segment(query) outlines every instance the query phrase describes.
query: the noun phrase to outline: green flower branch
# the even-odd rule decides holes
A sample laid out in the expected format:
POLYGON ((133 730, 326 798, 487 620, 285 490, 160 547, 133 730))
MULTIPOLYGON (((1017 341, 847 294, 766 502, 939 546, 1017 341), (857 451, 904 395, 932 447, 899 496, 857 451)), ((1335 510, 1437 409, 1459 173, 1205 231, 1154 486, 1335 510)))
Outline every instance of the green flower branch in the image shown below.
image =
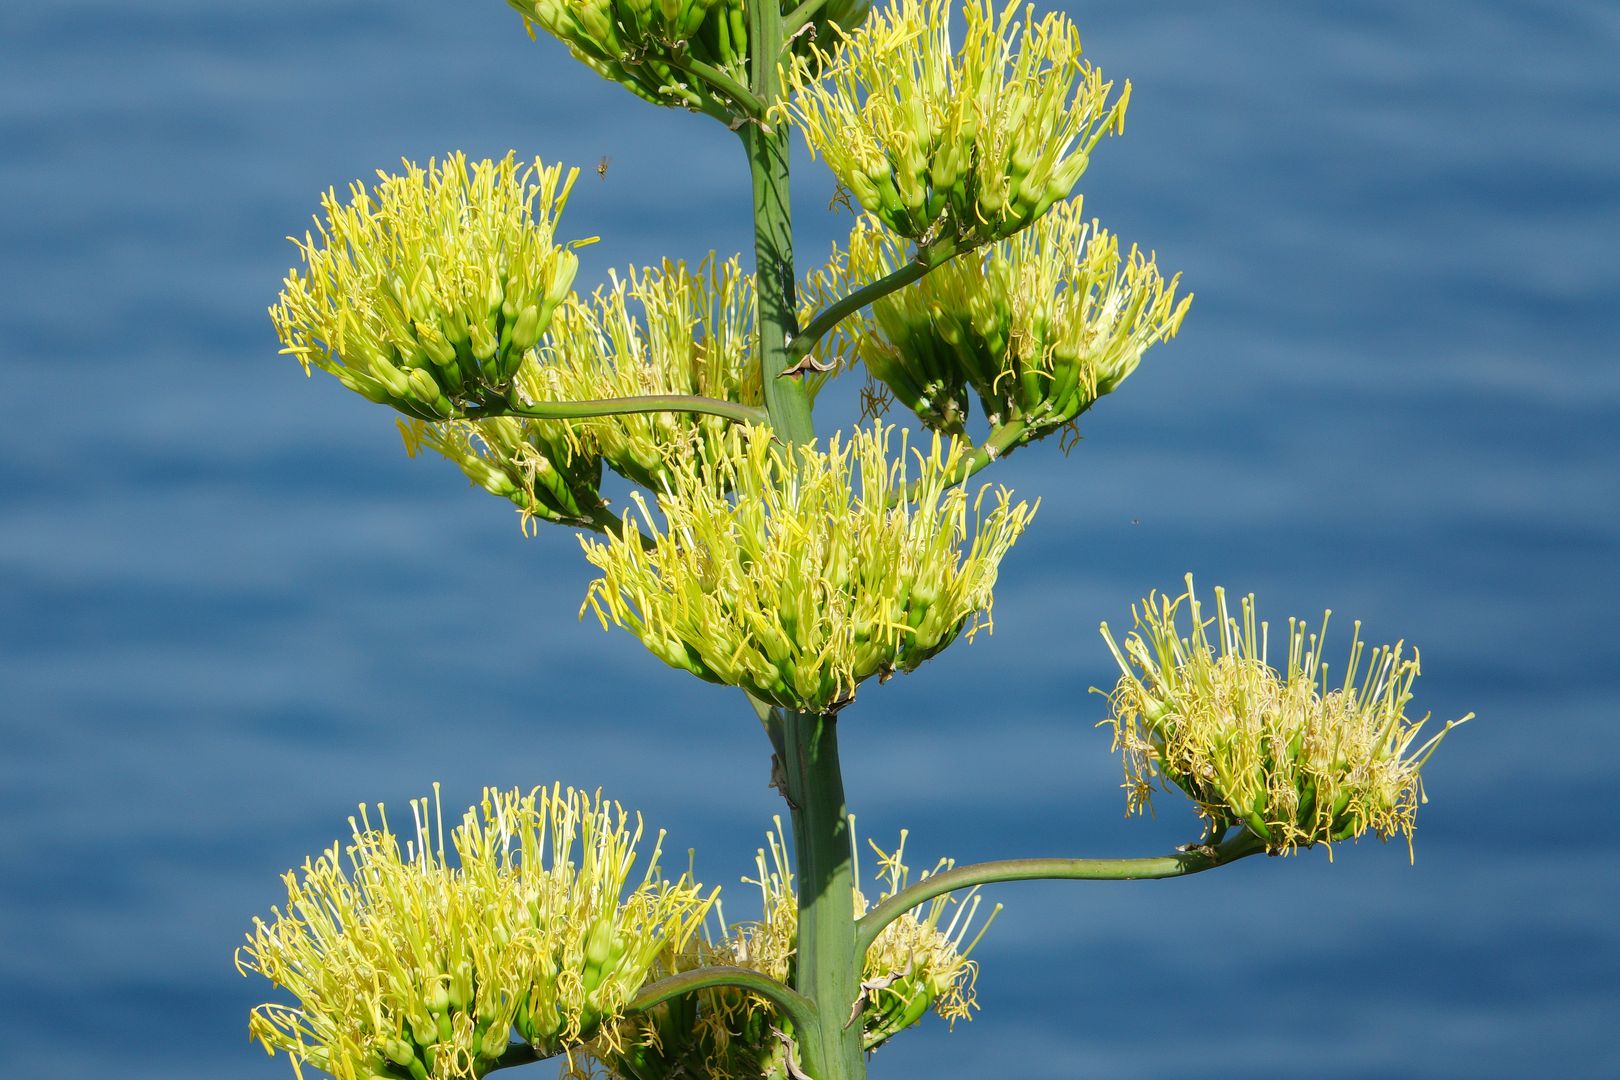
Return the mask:
POLYGON ((517 402, 470 406, 462 410, 459 418, 473 421, 499 417, 509 417, 548 420, 569 420, 666 412, 720 417, 737 423, 763 425, 769 422, 768 412, 760 407, 691 395, 640 395, 592 400, 517 402))
POLYGON ((878 279, 859 286, 821 309, 791 342, 787 352, 790 367, 809 356, 818 343, 848 318, 877 301, 915 282, 967 249, 966 245, 954 239, 945 239, 922 245, 912 260, 878 279))
POLYGON ((780 981, 751 969, 733 966, 710 966, 670 975, 644 986, 624 1009, 627 1016, 646 1011, 669 1000, 706 989, 732 988, 746 991, 766 999, 794 1024, 796 1031, 809 1032, 819 1026, 820 1018, 814 1002, 780 981))
POLYGON ((1265 842, 1248 833, 1242 833, 1215 845, 1193 845, 1173 855, 1146 858, 1100 859, 1046 857, 998 860, 950 868, 928 876, 878 905, 858 920, 857 947, 865 950, 894 919, 940 895, 984 885, 1029 880, 1129 881, 1174 878, 1201 873, 1265 851, 1265 842))

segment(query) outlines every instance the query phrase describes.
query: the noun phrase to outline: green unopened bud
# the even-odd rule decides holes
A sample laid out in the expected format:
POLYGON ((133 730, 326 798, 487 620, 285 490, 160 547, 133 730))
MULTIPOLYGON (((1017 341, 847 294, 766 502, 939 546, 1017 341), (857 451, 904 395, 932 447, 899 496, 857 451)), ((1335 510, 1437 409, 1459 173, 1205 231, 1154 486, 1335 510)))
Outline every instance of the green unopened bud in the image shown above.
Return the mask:
POLYGON ((522 352, 534 347, 541 335, 540 311, 538 306, 532 304, 522 309, 515 322, 512 333, 512 347, 517 351, 522 352))

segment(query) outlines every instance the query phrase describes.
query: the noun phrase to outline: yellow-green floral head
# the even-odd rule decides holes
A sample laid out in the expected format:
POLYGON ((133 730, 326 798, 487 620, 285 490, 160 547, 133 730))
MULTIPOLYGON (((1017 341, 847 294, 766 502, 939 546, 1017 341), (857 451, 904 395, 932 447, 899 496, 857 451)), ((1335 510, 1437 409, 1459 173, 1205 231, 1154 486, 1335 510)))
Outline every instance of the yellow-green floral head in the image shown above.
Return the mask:
MULTIPOLYGON (((943 264, 917 282, 877 300, 866 313, 848 320, 830 340, 828 350, 848 362, 859 359, 873 378, 932 429, 959 434, 968 422, 968 390, 974 392, 990 425, 1021 424, 1021 442, 1033 441, 1065 427, 1134 371, 1148 347, 1176 336, 1192 297, 1176 297, 1179 277, 1163 278, 1152 256, 1133 247, 1122 253, 1118 237, 1084 215, 1079 197, 1059 203, 1023 232, 943 264)), ((811 278, 810 291, 821 298, 837 295, 900 270, 915 258, 913 246, 870 216, 862 216, 827 268, 811 278)))
POLYGON ((465 407, 503 400, 526 353, 541 339, 557 306, 569 292, 577 269, 577 256, 555 241, 555 226, 578 172, 535 162, 521 165, 512 153, 501 159, 470 162, 459 152, 423 168, 407 161, 402 175, 380 172, 373 188, 354 182, 345 203, 333 189, 323 196, 317 232, 295 241, 305 266, 287 273, 279 303, 269 311, 286 354, 333 375, 349 389, 417 418, 436 421, 461 415, 465 407))
POLYGON ((957 484, 965 454, 963 446, 934 437, 927 449, 913 447, 904 432, 877 424, 821 444, 787 448, 763 428, 732 428, 698 466, 671 470, 667 487, 657 495, 658 515, 638 495, 632 495, 652 540, 644 547, 634 530, 598 541, 581 538, 588 558, 603 574, 591 587, 585 604, 602 622, 631 630, 657 657, 710 681, 744 688, 761 700, 800 711, 825 712, 849 702, 863 679, 912 670, 960 637, 987 626, 999 564, 1034 512, 1003 489, 970 493, 957 484))
POLYGON ((581 1047, 618 1016, 666 949, 683 947, 714 901, 686 877, 672 883, 659 877, 657 843, 640 877, 632 874, 642 821, 597 795, 556 787, 529 792, 489 790, 446 838, 436 798, 413 801, 410 828, 402 843, 381 806, 350 821, 352 837, 285 875, 287 905, 256 921, 237 957, 240 970, 259 972, 297 1001, 261 1005, 251 1013, 250 1032, 271 1053, 286 1052, 298 1073, 308 1064, 340 1080, 480 1078, 517 1045, 543 1057, 581 1047))
POLYGON ((960 6, 964 25, 958 33, 950 23, 955 0, 898 0, 834 43, 821 45, 813 59, 797 61, 788 77, 796 95, 787 107, 813 153, 823 158, 845 189, 896 233, 922 243, 944 240, 971 246, 1006 237, 1030 224, 1073 190, 1098 142, 1109 131, 1122 129, 1130 84, 1119 95, 1082 56, 1078 31, 1067 17, 1057 12, 1036 20, 1033 8, 1016 0, 998 7, 990 0, 968 0, 960 6))
POLYGON ((1269 666, 1268 624, 1258 621, 1252 595, 1243 599, 1238 618, 1230 614, 1224 590, 1216 588, 1216 617, 1207 619, 1188 575, 1186 592, 1175 598, 1152 594, 1133 610, 1135 629, 1120 643, 1104 623, 1101 630, 1123 673, 1109 697, 1115 748, 1123 753, 1130 810, 1146 807, 1155 777, 1184 791, 1214 828, 1245 827, 1274 853, 1357 838, 1368 831, 1383 839, 1402 834, 1410 845, 1418 806, 1424 799, 1420 770, 1447 732, 1473 715, 1449 722, 1422 745, 1414 745, 1428 717, 1413 722, 1405 715, 1419 667, 1417 652, 1404 656, 1404 642, 1368 651, 1356 626, 1342 680, 1331 682, 1323 654, 1328 615, 1314 632, 1301 620, 1290 619, 1284 670, 1269 666))
MULTIPOLYGON (((752 276, 743 272, 738 258, 719 260, 712 252, 695 268, 668 259, 660 266, 611 275, 609 284, 586 299, 572 299, 563 305, 531 363, 536 380, 545 379, 556 398, 578 400, 661 394, 695 395, 756 406, 764 401, 758 360, 753 348, 755 301, 752 276)), ((718 440, 732 421, 672 411, 598 417, 575 425, 585 444, 599 452, 609 467, 634 482, 657 491, 667 487, 670 473, 696 445, 718 440)))

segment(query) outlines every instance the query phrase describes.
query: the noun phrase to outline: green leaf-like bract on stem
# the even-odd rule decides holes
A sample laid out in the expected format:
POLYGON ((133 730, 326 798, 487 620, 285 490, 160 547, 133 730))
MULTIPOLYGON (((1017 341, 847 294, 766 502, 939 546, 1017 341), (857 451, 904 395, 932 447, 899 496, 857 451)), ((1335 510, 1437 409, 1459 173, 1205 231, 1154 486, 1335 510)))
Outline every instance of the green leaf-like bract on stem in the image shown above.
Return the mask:
POLYGON ((1217 831, 1236 825, 1248 829, 1275 854, 1372 833, 1383 839, 1402 834, 1410 847, 1417 807, 1424 799, 1419 770, 1447 732, 1473 715, 1452 721, 1417 749, 1412 747, 1428 717, 1413 723, 1404 715, 1419 668, 1417 652, 1403 658, 1403 642, 1367 653, 1356 622, 1342 681, 1332 685, 1322 656, 1328 616, 1316 632, 1290 617, 1285 670, 1268 666, 1268 624, 1257 621, 1252 595, 1243 599, 1240 619, 1229 616, 1224 589, 1216 588, 1217 617, 1206 619, 1188 574, 1186 592, 1175 599, 1150 593, 1133 612, 1135 627, 1120 646, 1104 622, 1102 631, 1123 673, 1110 696, 1115 749, 1123 751, 1130 810, 1146 807, 1155 776, 1185 792, 1217 831))
POLYGON ((965 24, 959 48, 952 50, 951 11, 957 0, 899 0, 833 45, 822 43, 817 65, 800 59, 789 74, 796 96, 785 106, 814 154, 824 159, 841 184, 868 210, 898 234, 920 242, 951 239, 969 246, 1006 237, 1032 223, 1057 201, 1068 196, 1087 167, 1092 150, 1108 131, 1122 129, 1130 85, 1110 101, 1112 86, 1083 58, 1077 29, 1061 12, 1034 21, 1033 9, 1016 0, 997 10, 989 0, 969 0, 961 7, 965 24))
MULTIPOLYGON (((1059 203, 1031 227, 1008 239, 951 260, 910 285, 875 301, 868 312, 847 321, 828 342, 827 353, 862 362, 870 374, 931 428, 956 434, 965 430, 968 390, 976 395, 990 424, 1021 423, 1023 442, 1034 441, 1068 424, 1132 373, 1149 347, 1176 335, 1192 297, 1176 298, 1179 276, 1164 280, 1151 256, 1133 247, 1122 255, 1117 237, 1084 217, 1079 197, 1059 203)), ((895 272, 913 258, 912 246, 871 217, 862 217, 853 228, 847 245, 810 284, 816 295, 832 295, 895 272)))
POLYGON ((665 662, 713 682, 741 687, 761 700, 803 712, 824 712, 851 701, 860 681, 913 669, 958 638, 987 625, 999 563, 1034 513, 1004 488, 971 495, 953 482, 966 448, 936 437, 927 451, 911 447, 905 434, 880 424, 819 445, 785 448, 764 428, 732 428, 721 452, 672 473, 655 515, 638 493, 633 497, 654 543, 647 550, 628 535, 583 542, 587 556, 604 575, 592 585, 585 605, 603 621, 628 629, 665 662))
POLYGON ((331 374, 351 390, 417 418, 433 420, 460 416, 465 407, 503 399, 527 351, 537 343, 574 280, 578 257, 555 241, 555 224, 578 172, 538 162, 521 166, 510 152, 503 160, 470 162, 459 152, 424 169, 406 161, 402 176, 381 172, 374 190, 354 182, 346 204, 331 190, 323 196, 318 238, 310 233, 297 243, 306 269, 289 271, 279 303, 269 311, 287 354, 331 374))
POLYGON ((659 877, 657 844, 639 880, 631 876, 642 822, 598 795, 556 787, 528 793, 489 789, 449 837, 454 861, 447 852, 436 800, 412 803, 414 838, 402 843, 379 805, 375 824, 364 805, 346 848, 334 847, 285 875, 287 905, 256 925, 237 955, 240 969, 258 972, 294 996, 296 1004, 267 1003, 254 1010, 249 1031, 270 1052, 287 1052, 296 1069, 309 1064, 340 1080, 457 1080, 485 1075, 518 1038, 540 1058, 581 1047, 613 1023, 667 950, 683 948, 714 902, 686 877, 671 883, 659 877))

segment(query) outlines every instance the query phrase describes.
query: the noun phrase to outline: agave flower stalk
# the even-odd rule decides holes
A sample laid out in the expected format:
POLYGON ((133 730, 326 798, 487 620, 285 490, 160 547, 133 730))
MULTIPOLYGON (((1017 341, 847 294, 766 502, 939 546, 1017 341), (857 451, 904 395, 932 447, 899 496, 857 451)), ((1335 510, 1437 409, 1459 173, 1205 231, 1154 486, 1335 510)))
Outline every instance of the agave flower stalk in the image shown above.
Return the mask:
POLYGON ((402 414, 407 450, 431 449, 519 508, 524 519, 603 531, 583 549, 600 573, 580 608, 633 633, 664 662, 745 692, 772 748, 770 778, 790 812, 758 859, 761 919, 697 936, 711 900, 689 879, 631 872, 640 826, 614 805, 573 791, 490 792, 450 839, 417 803, 413 840, 362 813, 351 838, 287 876, 288 905, 256 924, 238 958, 292 995, 255 1011, 249 1028, 266 1048, 342 1080, 450 1080, 565 1052, 571 1074, 600 1067, 625 1080, 705 1076, 754 1080, 865 1080, 868 1053, 931 1011, 960 1020, 974 1007, 973 889, 1010 880, 1163 880, 1365 834, 1411 837, 1423 765, 1445 732, 1423 742, 1406 713, 1418 657, 1354 644, 1342 685, 1330 683, 1318 633, 1291 626, 1286 670, 1273 671, 1251 601, 1206 621, 1194 595, 1145 601, 1123 643, 1103 629, 1121 671, 1107 720, 1125 757, 1129 808, 1142 809, 1154 781, 1186 791, 1211 827, 1197 842, 1152 858, 1014 857, 908 875, 901 848, 881 857, 875 903, 861 895, 837 729, 859 686, 916 667, 989 623, 998 568, 1035 510, 1003 488, 966 489, 964 481, 1019 446, 1064 428, 1133 373, 1146 349, 1177 334, 1189 302, 1148 256, 1087 220, 1071 193, 1104 135, 1120 130, 1130 94, 1091 67, 1066 16, 966 0, 956 34, 949 0, 900 0, 869 18, 864 0, 510 0, 590 67, 648 100, 707 113, 738 133, 749 169, 755 257, 629 271, 584 298, 572 290, 578 260, 556 229, 575 171, 453 156, 328 197, 272 315, 287 354, 402 414), (789 143, 794 127, 866 213, 829 267, 802 280, 795 267, 789 143), (813 409, 821 380, 858 362, 934 431, 923 439, 881 424, 818 436, 813 409), (604 467, 639 485, 622 516, 608 509, 600 488, 604 467), (975 398, 991 430, 976 447, 963 438, 975 398))
POLYGON ((1151 594, 1132 610, 1135 627, 1120 646, 1104 622, 1102 632, 1123 673, 1110 697, 1115 750, 1123 752, 1129 810, 1139 812, 1147 806, 1155 778, 1186 793, 1217 834, 1233 826, 1245 827, 1275 853, 1356 838, 1368 832, 1386 840, 1399 833, 1411 844, 1417 808, 1424 799, 1420 770, 1446 734, 1473 715, 1450 721, 1423 744, 1415 745, 1430 716, 1414 721, 1405 714, 1419 670, 1419 654, 1404 655, 1404 643, 1367 650, 1356 622, 1342 679, 1332 683, 1323 655, 1329 612, 1313 632, 1304 621, 1290 618, 1284 670, 1268 665, 1268 625, 1257 620, 1253 595, 1243 598, 1238 618, 1230 615, 1224 590, 1216 587, 1217 617, 1207 620, 1188 574, 1185 593, 1175 598, 1151 594))

